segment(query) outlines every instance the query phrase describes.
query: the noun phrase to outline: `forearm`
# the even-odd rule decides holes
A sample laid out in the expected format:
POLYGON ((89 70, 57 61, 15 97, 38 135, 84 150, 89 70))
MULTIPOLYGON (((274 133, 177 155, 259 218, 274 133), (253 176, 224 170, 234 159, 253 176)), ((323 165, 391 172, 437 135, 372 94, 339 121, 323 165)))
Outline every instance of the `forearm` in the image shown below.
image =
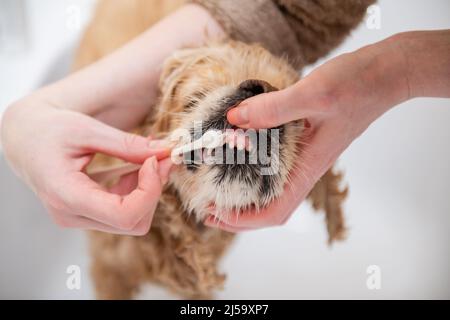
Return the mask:
POLYGON ((439 30, 435 31, 420 31, 403 33, 399 35, 399 43, 401 46, 403 54, 407 62, 407 68, 406 75, 409 83, 410 97, 450 97, 450 30, 439 30))
POLYGON ((364 107, 371 122, 372 121, 391 108, 403 102, 413 98, 426 96, 437 97, 450 97, 450 31, 423 31, 419 32, 408 32, 397 34, 384 40, 362 48, 352 53, 340 61, 341 66, 347 62, 349 70, 356 67, 356 76, 350 73, 351 80, 348 86, 338 86, 345 89, 340 90, 339 100, 346 104, 351 101, 360 107, 364 107))
POLYGON ((198 46, 203 44, 207 36, 214 38, 224 36, 221 28, 204 8, 194 5, 186 5, 158 23, 141 35, 120 49, 96 63, 71 75, 64 79, 37 92, 36 96, 41 98, 56 106, 82 112, 100 118, 106 122, 119 127, 125 127, 136 119, 142 119, 148 112, 148 108, 156 99, 158 82, 162 63, 174 50, 188 46, 198 46))

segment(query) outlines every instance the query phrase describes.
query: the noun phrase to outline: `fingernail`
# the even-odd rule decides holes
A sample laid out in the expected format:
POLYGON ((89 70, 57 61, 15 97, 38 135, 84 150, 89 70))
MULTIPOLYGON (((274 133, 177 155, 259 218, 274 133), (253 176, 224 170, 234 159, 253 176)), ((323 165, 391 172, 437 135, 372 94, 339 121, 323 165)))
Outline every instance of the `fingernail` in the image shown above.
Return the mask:
POLYGON ((165 160, 159 164, 159 172, 161 179, 162 184, 164 185, 168 183, 169 179, 170 172, 172 165, 172 164, 170 161, 170 159, 166 160, 165 160), (165 161, 167 162, 164 162, 165 161))
POLYGON ((152 156, 149 161, 150 161, 150 163, 153 169, 156 171, 158 170, 158 163, 156 157, 152 156))
POLYGON ((230 110, 227 115, 230 122, 236 125, 244 125, 248 123, 249 122, 248 109, 246 106, 240 106, 238 107, 230 110))

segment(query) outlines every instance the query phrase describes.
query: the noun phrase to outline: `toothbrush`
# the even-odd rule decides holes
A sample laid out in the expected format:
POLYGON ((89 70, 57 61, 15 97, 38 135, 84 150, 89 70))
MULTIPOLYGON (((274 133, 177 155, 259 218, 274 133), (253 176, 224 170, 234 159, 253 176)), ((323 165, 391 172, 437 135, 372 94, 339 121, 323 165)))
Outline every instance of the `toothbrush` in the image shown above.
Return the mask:
MULTIPOLYGON (((221 131, 215 130, 210 130, 205 132, 202 137, 190 143, 183 145, 172 150, 172 156, 177 156, 182 154, 188 152, 202 148, 213 149, 220 146, 224 144, 225 135, 221 131)), ((122 163, 113 166, 97 168, 96 170, 91 171, 88 173, 91 179, 99 183, 105 183, 111 180, 139 170, 142 166, 140 165, 129 163, 122 163)))
POLYGON ((107 167, 101 167, 91 171, 88 174, 90 178, 98 183, 102 184, 117 178, 139 170, 142 165, 135 164, 131 163, 121 163, 116 165, 107 167))
POLYGON ((177 156, 185 153, 204 148, 209 149, 213 149, 219 147, 223 145, 225 141, 225 136, 223 132, 218 130, 209 130, 204 133, 200 138, 192 142, 173 149, 172 152, 172 156, 177 156))

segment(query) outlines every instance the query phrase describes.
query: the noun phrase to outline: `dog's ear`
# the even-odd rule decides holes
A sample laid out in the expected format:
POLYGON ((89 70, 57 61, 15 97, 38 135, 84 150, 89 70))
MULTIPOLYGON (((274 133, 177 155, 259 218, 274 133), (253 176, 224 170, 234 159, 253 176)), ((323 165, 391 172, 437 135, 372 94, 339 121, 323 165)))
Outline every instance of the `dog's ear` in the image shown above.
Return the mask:
POLYGON ((177 51, 164 62, 162 71, 159 83, 159 87, 162 94, 164 96, 168 95, 170 97, 174 96, 176 92, 177 86, 183 81, 183 77, 187 75, 186 70, 201 62, 201 60, 205 58, 205 54, 203 50, 197 49, 185 49, 177 51))
POLYGON ((171 56, 166 59, 163 65, 159 82, 160 98, 159 107, 157 111, 155 124, 157 132, 166 132, 170 130, 170 124, 174 114, 180 113, 182 110, 176 102, 177 88, 189 75, 188 70, 203 60, 206 56, 203 49, 184 49, 177 51, 171 56))

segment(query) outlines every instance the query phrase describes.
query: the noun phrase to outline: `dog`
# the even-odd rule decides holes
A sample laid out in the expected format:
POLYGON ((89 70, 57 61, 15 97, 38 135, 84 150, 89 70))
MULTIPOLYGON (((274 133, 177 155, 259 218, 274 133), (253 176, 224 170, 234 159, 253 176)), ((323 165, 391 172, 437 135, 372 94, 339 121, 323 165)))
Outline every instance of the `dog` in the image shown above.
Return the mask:
MULTIPOLYGON (((244 209, 251 207, 263 208, 282 195, 293 173, 295 160, 302 157, 302 143, 307 137, 307 125, 303 119, 277 127, 279 148, 275 157, 277 169, 270 174, 263 175, 264 164, 217 163, 209 164, 187 161, 175 167, 160 199, 149 233, 140 237, 116 235, 89 231, 92 257, 92 275, 98 299, 129 299, 135 296, 143 284, 150 282, 161 285, 183 298, 211 298, 216 290, 222 288, 225 278, 218 270, 218 263, 236 235, 218 229, 206 227, 202 222, 207 215, 212 204, 223 211, 244 209)), ((146 119, 134 132, 147 136, 169 137, 178 129, 185 129, 193 135, 195 122, 201 121, 205 130, 216 130, 223 132, 228 129, 234 129, 226 120, 225 112, 245 99, 258 94, 288 87, 299 80, 299 73, 284 59, 276 57, 258 44, 247 44, 227 39, 196 48, 187 48, 177 51, 165 61, 159 84, 160 99, 146 119)), ((122 45, 183 4, 178 0, 162 1, 136 0, 132 1, 100 1, 96 13, 81 42, 75 62, 75 70, 88 65, 122 45), (115 19, 119 11, 122 19, 115 19)), ((330 243, 345 238, 345 227, 341 205, 347 194, 347 188, 341 189, 342 174, 331 168, 317 183, 308 197, 315 209, 325 211, 330 243)), ((87 171, 113 164, 118 161, 99 155, 90 165, 87 171)), ((239 150, 229 142, 218 148, 225 153, 230 150, 235 157, 240 152, 248 159, 250 147, 239 150)), ((258 144, 252 148, 263 148, 258 144)), ((206 151, 200 151, 200 157, 206 151)))

